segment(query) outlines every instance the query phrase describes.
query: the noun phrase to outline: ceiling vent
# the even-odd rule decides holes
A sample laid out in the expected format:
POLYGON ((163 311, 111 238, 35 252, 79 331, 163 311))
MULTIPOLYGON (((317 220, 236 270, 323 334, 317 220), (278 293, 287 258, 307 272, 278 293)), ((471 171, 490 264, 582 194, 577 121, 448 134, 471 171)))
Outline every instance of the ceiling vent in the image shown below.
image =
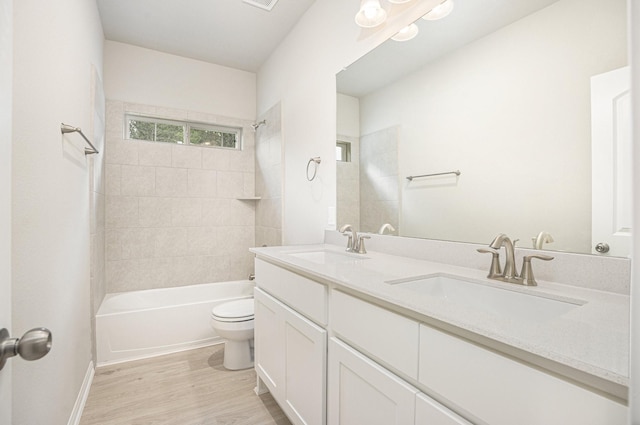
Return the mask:
POLYGON ((278 1, 279 0, 243 0, 243 2, 256 7, 269 11, 271 11, 275 5, 278 1))

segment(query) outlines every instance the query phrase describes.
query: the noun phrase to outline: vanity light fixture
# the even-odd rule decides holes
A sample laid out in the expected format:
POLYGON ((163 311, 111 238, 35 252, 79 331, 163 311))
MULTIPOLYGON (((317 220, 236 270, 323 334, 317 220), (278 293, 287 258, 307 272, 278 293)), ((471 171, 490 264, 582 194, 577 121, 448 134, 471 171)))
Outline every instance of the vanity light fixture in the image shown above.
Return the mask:
POLYGON ((424 15, 421 19, 430 20, 436 20, 441 19, 445 17, 450 14, 454 7, 453 0, 444 0, 444 1, 424 15))
POLYGON ((365 28, 372 28, 382 24, 386 20, 387 12, 382 7, 379 0, 362 0, 360 9, 355 18, 355 21, 358 26, 365 28))
POLYGON ((417 35, 419 31, 418 26, 414 23, 413 23, 402 29, 395 35, 391 39, 395 41, 407 41, 413 39, 417 35))

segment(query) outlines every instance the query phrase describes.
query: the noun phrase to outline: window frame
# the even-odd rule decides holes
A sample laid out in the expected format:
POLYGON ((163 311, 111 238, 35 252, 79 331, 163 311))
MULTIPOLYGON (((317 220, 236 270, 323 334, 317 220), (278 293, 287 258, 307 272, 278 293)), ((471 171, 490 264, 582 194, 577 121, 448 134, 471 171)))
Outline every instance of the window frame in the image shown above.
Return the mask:
POLYGON ((242 144, 243 128, 202 122, 170 119, 148 115, 133 113, 125 113, 124 118, 124 138, 127 140, 135 140, 179 145, 232 150, 242 150, 242 144), (167 142, 132 138, 130 131, 130 120, 161 124, 173 125, 183 127, 183 138, 182 142, 167 142), (195 144, 190 141, 192 129, 217 132, 231 134, 235 134, 236 142, 234 147, 212 145, 200 144, 195 144))

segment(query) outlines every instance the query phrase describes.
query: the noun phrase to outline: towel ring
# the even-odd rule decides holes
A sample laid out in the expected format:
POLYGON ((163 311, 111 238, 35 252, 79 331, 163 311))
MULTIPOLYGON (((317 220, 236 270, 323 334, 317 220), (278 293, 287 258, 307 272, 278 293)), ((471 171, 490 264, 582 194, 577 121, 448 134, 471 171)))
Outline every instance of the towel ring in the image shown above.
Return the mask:
POLYGON ((312 181, 315 179, 317 172, 318 166, 321 162, 321 158, 319 157, 312 157, 309 161, 307 165, 306 172, 306 176, 308 181, 312 181), (312 163, 316 163, 313 172, 313 174, 310 178, 309 173, 309 168, 312 163))

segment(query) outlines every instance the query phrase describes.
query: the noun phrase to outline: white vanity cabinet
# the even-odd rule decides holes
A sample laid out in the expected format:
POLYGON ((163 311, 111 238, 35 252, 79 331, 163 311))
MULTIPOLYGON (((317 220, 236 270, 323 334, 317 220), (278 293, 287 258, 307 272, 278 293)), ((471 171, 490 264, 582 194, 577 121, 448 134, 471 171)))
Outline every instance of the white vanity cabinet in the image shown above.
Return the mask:
POLYGON ((329 341, 328 401, 328 425, 358 425, 362 424, 397 425, 470 425, 466 421, 381 365, 377 361, 415 381, 418 376, 420 324, 416 321, 334 289, 331 294, 330 316, 332 330, 336 336, 329 341), (356 348, 351 347, 337 338, 343 339, 356 348))
POLYGON ((416 314, 368 295, 363 295, 337 283, 326 285, 256 258, 256 370, 259 378, 294 423, 314 425, 478 425, 622 425, 626 423, 628 409, 624 402, 521 360, 510 357, 493 349, 429 325, 416 314))
MULTIPOLYGON (((276 297, 280 286, 284 289, 289 278, 297 280, 306 278, 265 263, 261 274, 256 267, 256 277, 257 287, 254 291, 255 305, 255 366, 258 377, 262 384, 266 386, 283 410, 294 424, 321 425, 326 424, 326 379, 327 333, 325 329, 308 319, 276 297), (261 288, 263 283, 270 289, 276 288, 274 297, 261 288)), ((300 300, 307 303, 308 297, 301 296, 300 300)), ((322 296, 316 301, 320 303, 326 302, 322 296)), ((312 288, 319 284, 309 280, 312 288)), ((314 306, 312 314, 317 313, 314 306)))
POLYGON ((420 349, 419 382, 452 403, 463 407, 470 414, 486 423, 493 425, 624 425, 627 419, 627 407, 621 403, 552 374, 427 325, 420 325, 420 349))

